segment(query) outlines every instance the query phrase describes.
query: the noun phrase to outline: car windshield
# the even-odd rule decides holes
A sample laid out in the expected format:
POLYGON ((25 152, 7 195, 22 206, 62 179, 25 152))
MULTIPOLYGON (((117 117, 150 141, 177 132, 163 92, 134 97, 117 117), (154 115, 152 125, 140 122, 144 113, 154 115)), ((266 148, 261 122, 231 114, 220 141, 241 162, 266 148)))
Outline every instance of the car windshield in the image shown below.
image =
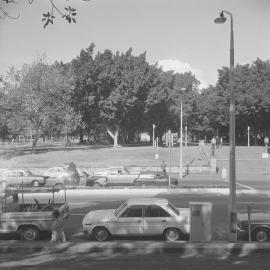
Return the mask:
POLYGON ((27 176, 32 176, 33 175, 32 172, 31 172, 27 170, 27 171, 24 172, 24 175, 27 176))
POLYGON ((124 166, 123 170, 125 173, 130 174, 130 171, 125 167, 124 166))
POLYGON ((176 215, 179 215, 179 211, 173 204, 169 203, 168 204, 168 208, 172 210, 176 215))
POLYGON ((122 211, 123 209, 127 207, 127 203, 126 202, 123 204, 114 211, 115 216, 119 216, 119 215, 122 211))

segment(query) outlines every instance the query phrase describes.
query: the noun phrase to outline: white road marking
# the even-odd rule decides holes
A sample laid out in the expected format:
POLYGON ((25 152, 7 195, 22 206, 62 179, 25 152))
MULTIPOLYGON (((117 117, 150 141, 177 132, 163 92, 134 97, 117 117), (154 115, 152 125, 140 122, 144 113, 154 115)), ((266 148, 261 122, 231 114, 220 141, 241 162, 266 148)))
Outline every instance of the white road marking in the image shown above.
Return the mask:
POLYGON ((251 190, 257 191, 257 189, 255 189, 249 186, 243 184, 237 183, 236 184, 244 187, 251 190))

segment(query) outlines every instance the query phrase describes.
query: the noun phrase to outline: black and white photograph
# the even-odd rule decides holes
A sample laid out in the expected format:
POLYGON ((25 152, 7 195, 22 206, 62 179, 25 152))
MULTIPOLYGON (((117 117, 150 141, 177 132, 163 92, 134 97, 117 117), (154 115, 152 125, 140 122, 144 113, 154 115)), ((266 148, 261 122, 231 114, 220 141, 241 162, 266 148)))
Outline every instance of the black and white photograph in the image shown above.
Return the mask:
POLYGON ((0 270, 38 269, 142 270, 269 270, 270 248, 270 0, 0 0, 0 270))

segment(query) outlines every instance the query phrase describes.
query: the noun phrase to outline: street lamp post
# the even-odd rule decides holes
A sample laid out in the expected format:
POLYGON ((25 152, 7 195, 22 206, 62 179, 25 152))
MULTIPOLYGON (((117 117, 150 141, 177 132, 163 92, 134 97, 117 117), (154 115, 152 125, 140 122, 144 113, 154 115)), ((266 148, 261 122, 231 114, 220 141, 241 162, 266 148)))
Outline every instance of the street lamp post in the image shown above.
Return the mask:
POLYGON ((232 83, 232 79, 233 75, 232 73, 234 66, 234 45, 233 22, 233 18, 232 13, 224 10, 220 13, 220 17, 216 18, 214 21, 218 24, 224 23, 226 21, 226 17, 224 17, 224 13, 230 16, 231 27, 230 36, 230 85, 230 124, 229 122, 230 130, 230 159, 229 157, 230 163, 230 168, 229 166, 230 171, 229 175, 230 175, 229 181, 230 185, 229 207, 229 241, 236 241, 237 216, 236 205, 236 177, 235 154, 235 100, 233 87, 232 83))
POLYGON ((248 147, 250 147, 250 127, 248 125, 248 147))
MULTIPOLYGON (((182 179, 183 177, 183 120, 182 103, 182 99, 180 96, 180 131, 179 138, 180 136, 179 142, 180 146, 179 148, 180 152, 179 169, 179 178, 182 179)), ((185 88, 181 88, 180 91, 184 91, 187 89, 185 88)))
POLYGON ((153 126, 153 138, 152 139, 153 143, 153 147, 155 147, 155 127, 156 127, 154 123, 153 126))
POLYGON ((185 126, 185 147, 187 147, 187 126, 185 126))

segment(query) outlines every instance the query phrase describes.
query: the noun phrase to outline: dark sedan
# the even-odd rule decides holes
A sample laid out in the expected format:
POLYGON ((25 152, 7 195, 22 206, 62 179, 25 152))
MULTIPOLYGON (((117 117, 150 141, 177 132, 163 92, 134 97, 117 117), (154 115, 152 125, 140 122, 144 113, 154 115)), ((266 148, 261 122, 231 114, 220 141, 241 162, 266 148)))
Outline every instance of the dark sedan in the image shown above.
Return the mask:
MULTIPOLYGON (((165 172, 141 172, 140 174, 134 183, 137 186, 169 186, 169 177, 167 173, 165 172)), ((172 178, 171 176, 171 184, 172 186, 176 186, 178 184, 178 180, 176 178, 172 178)))

